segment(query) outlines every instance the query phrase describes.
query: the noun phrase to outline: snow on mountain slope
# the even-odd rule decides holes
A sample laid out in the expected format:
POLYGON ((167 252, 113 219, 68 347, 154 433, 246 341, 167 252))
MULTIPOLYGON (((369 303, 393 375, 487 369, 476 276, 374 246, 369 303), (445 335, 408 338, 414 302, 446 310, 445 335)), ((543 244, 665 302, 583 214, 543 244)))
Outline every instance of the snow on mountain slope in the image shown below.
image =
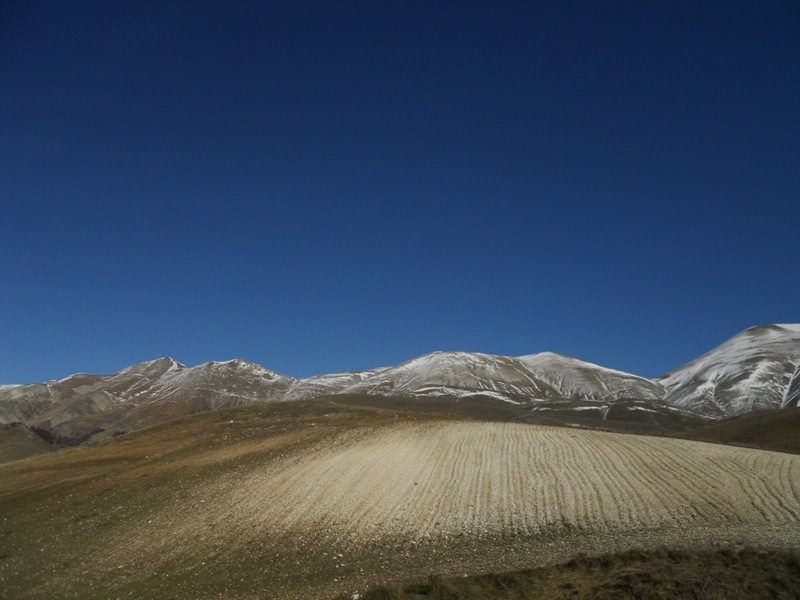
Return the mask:
POLYGON ((375 369, 373 370, 337 373, 315 376, 293 381, 282 399, 288 401, 311 399, 340 393, 349 387, 373 376, 385 369, 375 369))
MULTIPOLYGON (((0 423, 22 422, 30 424, 37 418, 51 410, 58 404, 64 404, 67 413, 78 414, 88 412, 98 412, 106 409, 111 404, 108 395, 97 391, 97 384, 102 378, 101 376, 79 373, 61 379, 40 384, 28 384, 0 390, 0 423)), ((64 419, 73 418, 65 415, 64 419)))
POLYGON ((664 395, 664 389, 661 384, 645 378, 601 366, 574 358, 550 352, 544 352, 538 354, 523 356, 517 359, 531 371, 535 377, 547 383, 559 392, 562 397, 575 400, 608 401, 627 399, 660 400, 664 395))
POLYGON ((757 410, 797 405, 800 400, 800 383, 797 378, 800 367, 800 324, 756 326, 744 331, 698 358, 656 379, 666 388, 665 403, 694 409, 717 418, 722 418, 740 415, 757 410))
POLYGON ((796 369, 792 376, 784 394, 781 408, 800 407, 800 364, 796 369))
POLYGON ((240 359, 221 362, 208 362, 189 369, 179 369, 168 372, 162 379, 166 388, 159 401, 202 401, 210 408, 256 403, 280 401, 295 379, 291 377, 282 375, 256 364, 240 359))
POLYGON ((55 402, 46 384, 26 384, 0 390, 0 424, 5 424, 17 422, 23 422, 28 423, 32 419, 48 410, 55 402))
POLYGON ((107 376, 78 374, 42 384, 23 385, 0 391, 0 423, 20 422, 52 430, 77 420, 83 422, 80 427, 69 428, 69 437, 77 437, 80 429, 102 428, 107 425, 105 416, 86 420, 89 416, 113 413, 116 420, 122 419, 138 407, 164 405, 183 405, 192 410, 206 410, 225 406, 282 400, 286 391, 295 380, 241 359, 224 362, 210 362, 190 368, 168 357, 137 364, 107 376))
POLYGON ((479 395, 513 402, 534 403, 538 401, 613 401, 623 399, 660 400, 665 392, 660 384, 637 376, 606 368, 573 358, 551 353, 544 353, 519 357, 510 357, 464 352, 435 352, 385 370, 345 389, 346 393, 360 393, 386 395, 441 396, 466 397, 479 395))
POLYGON ((114 396, 116 401, 127 404, 201 403, 207 408, 281 400, 294 379, 271 371, 259 365, 240 359, 236 359, 223 362, 209 362, 190 368, 168 357, 139 364, 105 378, 103 389, 114 396))
POLYGON ((98 434, 104 437, 194 412, 245 404, 307 399, 338 394, 355 394, 479 401, 499 400, 566 419, 579 415, 611 421, 647 421, 652 425, 674 429, 698 419, 719 419, 765 408, 800 406, 800 325, 765 325, 747 330, 704 355, 654 381, 562 355, 547 352, 518 358, 456 351, 431 353, 389 368, 323 375, 302 379, 288 377, 241 359, 206 363, 190 368, 169 357, 140 363, 106 376, 80 373, 47 383, 0 387, 0 423, 20 422, 47 430, 73 443, 98 434))
POLYGON ((383 370, 372 376, 345 389, 345 393, 357 393, 383 395, 445 396, 484 395, 516 403, 521 399, 533 400, 558 397, 557 393, 551 386, 535 378, 520 360, 509 357, 455 351, 431 353, 383 370))
POLYGON ((99 386, 112 397, 115 403, 124 403, 137 399, 144 400, 160 393, 167 382, 172 379, 172 375, 189 370, 186 366, 169 357, 165 357, 158 359, 136 364, 104 378, 99 386))

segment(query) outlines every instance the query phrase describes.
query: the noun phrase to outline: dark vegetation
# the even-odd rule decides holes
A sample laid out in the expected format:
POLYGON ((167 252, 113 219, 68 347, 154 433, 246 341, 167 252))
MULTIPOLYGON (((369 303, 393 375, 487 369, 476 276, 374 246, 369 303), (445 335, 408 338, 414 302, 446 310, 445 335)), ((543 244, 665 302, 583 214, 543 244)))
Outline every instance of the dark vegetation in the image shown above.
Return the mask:
POLYGON ((88 441, 95 435, 104 431, 104 428, 96 428, 76 436, 68 436, 57 433, 44 428, 34 426, 30 428, 33 433, 49 444, 54 444, 58 447, 69 447, 78 446, 88 441))
POLYGON ((786 408, 754 414, 728 420, 699 429, 677 434, 674 436, 688 439, 790 453, 800 454, 800 408, 786 408))
POLYGON ((21 423, 0 424, 0 463, 54 451, 60 448, 47 431, 39 431, 34 428, 30 428, 21 423))
POLYGON ((759 599, 794 600, 800 598, 800 552, 723 549, 718 551, 677 551, 663 550, 647 552, 635 551, 599 557, 577 557, 562 565, 500 574, 493 574, 447 579, 431 576, 424 580, 400 586, 375 588, 360 595, 365 600, 407 600, 424 598, 447 600, 522 599, 571 600, 749 600, 759 599))

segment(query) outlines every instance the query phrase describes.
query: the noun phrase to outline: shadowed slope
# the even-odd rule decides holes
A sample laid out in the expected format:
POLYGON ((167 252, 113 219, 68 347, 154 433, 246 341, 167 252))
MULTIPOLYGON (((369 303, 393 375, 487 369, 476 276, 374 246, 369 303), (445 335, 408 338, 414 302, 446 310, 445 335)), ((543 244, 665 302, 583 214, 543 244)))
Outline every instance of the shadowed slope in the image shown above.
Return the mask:
POLYGON ((800 454, 800 408, 791 408, 741 417, 710 425, 703 428, 675 435, 675 437, 725 444, 735 445, 796 454, 800 454))

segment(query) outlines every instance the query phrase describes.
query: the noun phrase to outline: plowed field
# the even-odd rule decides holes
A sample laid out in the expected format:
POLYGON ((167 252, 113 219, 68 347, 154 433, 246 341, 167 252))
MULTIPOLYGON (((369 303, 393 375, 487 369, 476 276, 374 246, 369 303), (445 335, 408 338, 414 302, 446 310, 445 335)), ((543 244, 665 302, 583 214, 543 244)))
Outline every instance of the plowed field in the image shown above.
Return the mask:
POLYGON ((800 518, 800 457, 664 439, 511 424, 481 423, 438 423, 419 425, 402 425, 350 433, 311 447, 302 454, 277 461, 248 476, 218 499, 219 518, 229 517, 242 527, 290 530, 309 528, 334 536, 353 531, 363 539, 389 536, 416 539, 504 533, 536 534, 560 526, 593 529, 702 525, 796 523, 800 518))

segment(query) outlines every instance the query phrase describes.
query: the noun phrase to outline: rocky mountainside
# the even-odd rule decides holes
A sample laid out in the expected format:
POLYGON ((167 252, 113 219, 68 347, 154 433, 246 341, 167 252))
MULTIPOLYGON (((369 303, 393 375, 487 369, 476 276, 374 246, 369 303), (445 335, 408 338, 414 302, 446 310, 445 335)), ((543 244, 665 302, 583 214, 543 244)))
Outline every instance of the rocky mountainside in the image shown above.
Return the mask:
POLYGON ((645 378, 593 364, 570 357, 550 352, 545 352, 522 357, 518 359, 530 372, 535 373, 537 377, 558 391, 561 397, 577 400, 600 401, 613 401, 625 399, 661 400, 664 396, 664 389, 661 384, 645 378))
POLYGON ((294 380, 283 397, 285 401, 310 399, 320 397, 334 395, 342 393, 347 389, 383 371, 385 369, 376 369, 374 370, 351 372, 329 374, 294 380))
POLYGON ((759 410, 797 406, 800 402, 800 325, 766 325, 749 328, 694 360, 656 379, 666 389, 664 401, 672 405, 691 409, 717 419, 747 414, 759 410))
POLYGON ((749 329, 695 360, 655 380, 651 380, 551 352, 515 357, 463 352, 434 352, 392 367, 295 379, 240 359, 223 362, 209 362, 190 368, 168 357, 138 364, 107 376, 79 374, 41 384, 0 386, 0 424, 20 423, 72 444, 93 437, 105 437, 189 413, 245 404, 301 400, 340 395, 460 402, 500 403, 517 407, 524 412, 550 415, 553 420, 578 423, 594 421, 646 423, 665 429, 683 429, 689 424, 740 415, 763 409, 800 405, 800 325, 769 325, 749 329))
POLYGON ((536 376, 517 358, 462 352, 434 352, 383 370, 347 388, 345 392, 387 396, 448 397, 459 398, 476 395, 516 403, 562 397, 557 390, 536 376))
POLYGON ((125 431, 181 414, 252 403, 282 400, 294 379, 240 359, 223 362, 209 362, 190 368, 168 357, 135 365, 108 376, 78 374, 42 384, 12 386, 0 391, 0 423, 20 422, 69 442, 81 441, 97 433, 125 431))

